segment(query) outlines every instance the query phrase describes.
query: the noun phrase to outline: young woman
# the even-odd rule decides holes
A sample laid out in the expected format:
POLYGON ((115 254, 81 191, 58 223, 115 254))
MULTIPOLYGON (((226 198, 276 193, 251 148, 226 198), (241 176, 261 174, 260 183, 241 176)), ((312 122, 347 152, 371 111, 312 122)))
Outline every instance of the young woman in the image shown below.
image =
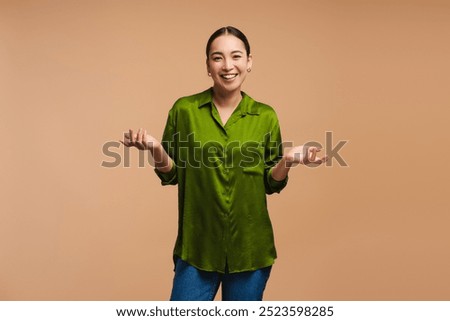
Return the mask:
POLYGON ((161 143, 142 128, 135 133, 131 128, 122 142, 127 147, 134 146, 142 150, 149 149, 155 160, 155 171, 163 185, 178 184, 179 219, 178 234, 174 250, 175 275, 170 300, 213 300, 221 283, 223 300, 261 300, 276 254, 273 232, 266 204, 266 194, 279 193, 287 184, 289 170, 294 164, 323 163, 327 157, 316 157, 317 147, 296 146, 283 156, 281 136, 277 116, 272 107, 254 100, 240 89, 252 66, 252 59, 249 43, 244 33, 231 26, 219 29, 211 35, 206 47, 206 66, 214 85, 201 93, 178 99, 170 111, 161 143))

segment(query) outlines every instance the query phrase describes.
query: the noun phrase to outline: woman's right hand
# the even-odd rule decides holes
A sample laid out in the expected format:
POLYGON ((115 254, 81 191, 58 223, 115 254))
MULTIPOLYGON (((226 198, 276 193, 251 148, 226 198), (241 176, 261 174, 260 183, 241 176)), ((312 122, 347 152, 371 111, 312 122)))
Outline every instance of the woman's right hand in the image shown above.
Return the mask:
POLYGON ((128 133, 124 132, 124 141, 120 140, 120 142, 124 144, 126 147, 130 147, 134 146, 140 150, 152 150, 160 144, 154 137, 148 134, 147 133, 146 129, 144 129, 140 128, 135 135, 133 131, 131 128, 128 133))

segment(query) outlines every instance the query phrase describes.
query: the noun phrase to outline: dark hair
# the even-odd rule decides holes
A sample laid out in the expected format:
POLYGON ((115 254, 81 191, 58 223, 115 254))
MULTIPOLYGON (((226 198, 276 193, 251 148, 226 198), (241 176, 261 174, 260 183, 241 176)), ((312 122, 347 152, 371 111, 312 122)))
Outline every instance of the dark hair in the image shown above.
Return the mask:
POLYGON ((238 29, 234 27, 230 26, 226 26, 228 27, 223 27, 214 32, 210 37, 207 43, 206 48, 206 55, 208 59, 209 57, 209 53, 211 45, 214 40, 220 36, 230 34, 240 39, 244 44, 247 54, 247 56, 250 55, 250 45, 248 41, 246 36, 238 29))

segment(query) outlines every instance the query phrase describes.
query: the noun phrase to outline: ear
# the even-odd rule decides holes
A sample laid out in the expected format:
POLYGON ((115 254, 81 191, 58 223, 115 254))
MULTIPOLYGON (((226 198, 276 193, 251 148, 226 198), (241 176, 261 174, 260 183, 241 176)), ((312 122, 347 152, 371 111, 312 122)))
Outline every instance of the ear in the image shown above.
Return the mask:
POLYGON ((248 56, 247 65, 247 69, 250 68, 251 70, 253 62, 253 58, 251 54, 249 55, 248 56))
POLYGON ((210 73, 209 61, 209 57, 208 59, 207 57, 206 62, 207 73, 210 73))

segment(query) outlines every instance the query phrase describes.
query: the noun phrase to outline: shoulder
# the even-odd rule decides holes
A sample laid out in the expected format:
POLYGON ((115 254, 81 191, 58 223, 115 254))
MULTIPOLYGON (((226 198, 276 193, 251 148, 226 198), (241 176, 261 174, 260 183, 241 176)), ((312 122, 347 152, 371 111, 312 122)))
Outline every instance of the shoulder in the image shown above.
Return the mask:
POLYGON ((256 114, 262 116, 266 118, 270 118, 274 120, 277 120, 277 114, 275 110, 271 105, 255 100, 249 96, 245 94, 247 97, 248 107, 247 105, 248 111, 248 112, 252 114, 256 114))
POLYGON ((197 112, 200 108, 199 107, 206 104, 212 100, 212 96, 211 89, 204 90, 205 91, 191 95, 182 97, 177 99, 170 110, 168 115, 170 123, 174 126, 176 126, 177 121, 181 116, 181 118, 188 117, 186 118, 193 117, 191 116, 197 112))
POLYGON ((276 117, 276 112, 274 108, 270 105, 260 102, 256 101, 257 108, 256 108, 259 113, 267 116, 271 116, 276 117))
POLYGON ((178 98, 175 102, 171 110, 173 112, 189 109, 196 107, 198 107, 211 101, 211 93, 210 89, 205 90, 205 91, 191 95, 178 98))

